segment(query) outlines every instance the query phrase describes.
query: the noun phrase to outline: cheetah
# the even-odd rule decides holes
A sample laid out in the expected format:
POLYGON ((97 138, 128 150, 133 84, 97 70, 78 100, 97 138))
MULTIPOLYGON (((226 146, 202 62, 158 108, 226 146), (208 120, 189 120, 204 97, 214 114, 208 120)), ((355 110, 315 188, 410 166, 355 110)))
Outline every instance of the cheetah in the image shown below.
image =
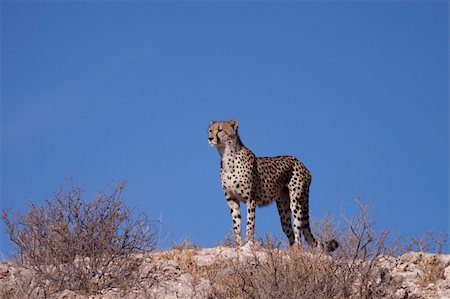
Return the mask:
POLYGON ((282 228, 289 241, 290 245, 296 244, 301 246, 301 231, 310 248, 319 246, 329 252, 334 251, 339 246, 336 240, 329 241, 325 244, 318 244, 311 231, 309 221, 309 189, 311 181, 311 174, 302 162, 292 156, 264 157, 256 157, 242 142, 238 133, 238 120, 211 122, 208 131, 208 144, 217 149, 221 157, 220 177, 223 191, 227 202, 230 209, 236 246, 242 245, 241 232, 240 202, 246 203, 247 208, 246 241, 253 242, 254 238, 255 214, 256 207, 266 206, 275 201, 280 217, 282 228), (294 234, 292 228, 292 213, 294 225, 294 234))

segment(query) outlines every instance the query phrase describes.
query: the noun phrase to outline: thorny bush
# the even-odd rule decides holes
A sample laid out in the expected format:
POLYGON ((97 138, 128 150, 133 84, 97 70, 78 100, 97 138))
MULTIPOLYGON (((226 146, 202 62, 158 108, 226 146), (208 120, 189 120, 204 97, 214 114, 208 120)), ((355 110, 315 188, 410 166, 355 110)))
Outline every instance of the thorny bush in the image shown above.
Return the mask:
POLYGON ((125 182, 110 187, 109 193, 100 191, 94 200, 89 201, 82 199, 83 192, 82 188, 75 186, 71 180, 68 188, 62 187, 59 191, 55 192, 53 198, 46 200, 41 207, 29 202, 27 214, 3 210, 2 218, 6 225, 9 237, 17 249, 17 257, 19 262, 32 271, 36 283, 36 287, 46 297, 50 294, 66 289, 86 294, 94 294, 109 288, 116 287, 124 289, 134 286, 138 278, 138 269, 143 261, 136 253, 150 252, 156 248, 157 236, 156 222, 150 220, 143 214, 137 214, 124 203, 122 196, 125 182))

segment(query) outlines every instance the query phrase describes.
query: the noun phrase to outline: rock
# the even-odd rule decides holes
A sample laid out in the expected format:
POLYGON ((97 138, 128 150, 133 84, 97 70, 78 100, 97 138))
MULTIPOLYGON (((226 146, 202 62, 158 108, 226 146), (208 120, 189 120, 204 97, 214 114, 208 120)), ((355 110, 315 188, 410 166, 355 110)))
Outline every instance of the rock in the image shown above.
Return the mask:
POLYGON ((56 299, 80 299, 85 297, 80 295, 79 295, 74 292, 70 290, 65 290, 61 292, 56 296, 56 299))
MULTIPOLYGON (((237 249, 228 247, 199 248, 184 250, 176 250, 146 254, 141 254, 135 257, 144 261, 139 270, 138 281, 128 289, 111 288, 105 289, 95 295, 84 296, 70 290, 65 290, 53 295, 52 298, 61 299, 116 299, 123 298, 127 299, 164 298, 207 298, 211 287, 210 277, 206 275, 202 275, 203 271, 225 265, 229 262, 243 262, 251 265, 256 260, 263 260, 269 257, 267 251, 262 250, 258 244, 247 244, 237 249)), ((384 269, 382 271, 398 289, 387 290, 386 296, 397 299, 418 298, 450 298, 450 255, 435 255, 419 252, 409 252, 399 257, 385 256, 380 257, 377 264, 384 269), (446 268, 439 268, 444 272, 441 277, 423 280, 424 265, 434 266, 427 261, 440 261, 446 268)), ((26 294, 13 296, 12 294, 23 294, 18 292, 26 290, 35 290, 29 297, 36 298, 44 298, 45 294, 42 289, 36 288, 36 281, 30 270, 10 262, 2 261, 0 265, 0 298, 17 298, 26 297, 26 294)), ((307 258, 314 258, 314 253, 299 251, 307 258)), ((321 258, 333 259, 329 255, 321 258)), ((380 277, 378 284, 384 280, 380 277)))
POLYGON ((0 265, 0 279, 2 279, 8 276, 9 276, 10 272, 10 268, 8 263, 5 262, 1 262, 0 265))
POLYGON ((394 293, 396 299, 404 299, 408 298, 408 292, 403 288, 402 288, 398 290, 394 293))
POLYGON ((450 282, 450 266, 447 266, 444 271, 444 274, 445 280, 449 280, 450 282))

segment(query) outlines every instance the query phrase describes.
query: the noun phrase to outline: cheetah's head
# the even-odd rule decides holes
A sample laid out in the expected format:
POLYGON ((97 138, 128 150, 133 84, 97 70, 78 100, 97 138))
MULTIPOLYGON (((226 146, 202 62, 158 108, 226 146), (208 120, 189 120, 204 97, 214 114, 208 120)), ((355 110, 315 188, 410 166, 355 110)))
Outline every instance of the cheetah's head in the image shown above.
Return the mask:
POLYGON ((211 146, 216 147, 222 147, 232 142, 236 139, 237 134, 238 122, 235 120, 228 121, 222 121, 218 122, 214 121, 211 121, 210 126, 208 130, 208 142, 211 146))

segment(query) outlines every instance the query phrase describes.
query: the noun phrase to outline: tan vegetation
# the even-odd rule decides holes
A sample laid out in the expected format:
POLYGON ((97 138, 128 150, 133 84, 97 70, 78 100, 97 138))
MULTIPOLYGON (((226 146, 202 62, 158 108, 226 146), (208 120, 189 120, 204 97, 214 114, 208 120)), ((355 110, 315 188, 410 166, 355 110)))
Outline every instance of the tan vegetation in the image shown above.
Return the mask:
POLYGON ((370 208, 356 200, 360 212, 352 217, 342 214, 337 220, 330 217, 313 225, 313 229, 323 242, 330 239, 337 239, 341 245, 335 252, 328 254, 318 249, 309 249, 288 246, 285 241, 269 235, 255 243, 232 249, 232 238, 229 234, 220 246, 204 250, 188 241, 173 245, 173 250, 156 252, 157 230, 154 223, 141 214, 137 214, 125 205, 121 195, 126 184, 122 183, 109 188, 109 192, 100 192, 94 200, 86 201, 82 199, 82 189, 71 185, 58 191, 40 207, 30 203, 28 212, 24 214, 4 210, 2 216, 7 227, 9 236, 18 251, 14 262, 0 262, 0 298, 216 298, 434 298, 450 296, 450 255, 404 252, 412 248, 442 251, 448 242, 446 236, 430 234, 404 242, 388 240, 388 231, 376 232, 369 216, 370 208))
POLYGON ((17 249, 17 264, 33 274, 33 287, 23 286, 31 291, 30 297, 41 295, 46 296, 67 289, 84 294, 95 294, 102 290, 114 287, 123 289, 127 289, 135 285, 139 275, 138 271, 143 262, 143 257, 135 254, 154 251, 156 244, 156 229, 153 222, 149 221, 144 214, 134 215, 132 210, 125 205, 121 197, 125 182, 111 187, 109 193, 99 192, 95 200, 87 201, 82 199, 82 189, 70 183, 69 189, 62 188, 57 192, 40 207, 30 202, 28 213, 24 214, 3 210, 2 218, 6 224, 9 236, 17 249))
POLYGON ((379 298, 392 295, 399 285, 395 282, 381 265, 381 259, 390 252, 386 246, 387 233, 376 234, 373 229, 373 223, 368 219, 368 208, 358 202, 361 212, 358 216, 349 219, 343 216, 347 225, 340 231, 334 230, 329 219, 317 224, 317 229, 324 240, 335 238, 341 242, 340 248, 333 255, 328 255, 318 250, 306 250, 296 247, 284 248, 279 240, 267 238, 258 246, 251 247, 249 255, 220 262, 216 262, 216 266, 210 269, 208 276, 211 286, 212 298, 228 298, 232 297, 247 298, 379 298))
POLYGON ((418 266, 420 270, 419 277, 419 283, 423 286, 427 286, 431 283, 436 283, 440 279, 445 279, 445 270, 446 266, 444 262, 436 256, 428 256, 420 255, 418 258, 418 266))

